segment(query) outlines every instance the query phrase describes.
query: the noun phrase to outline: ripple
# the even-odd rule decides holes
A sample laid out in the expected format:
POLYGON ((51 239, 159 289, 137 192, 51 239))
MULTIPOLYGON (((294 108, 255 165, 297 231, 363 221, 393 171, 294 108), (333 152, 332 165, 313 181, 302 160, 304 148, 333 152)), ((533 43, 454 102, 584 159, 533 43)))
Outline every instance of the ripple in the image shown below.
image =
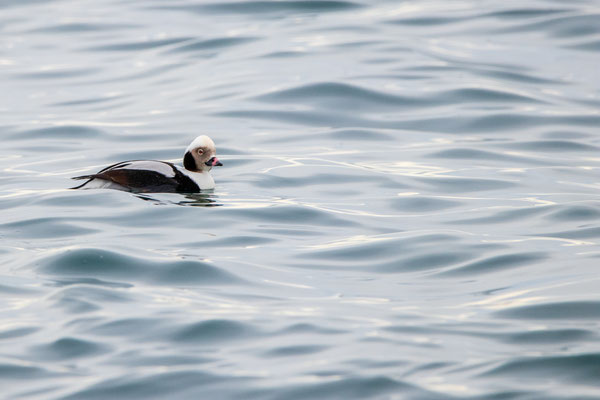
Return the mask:
POLYGON ((422 398, 441 399, 441 397, 435 396, 431 393, 427 394, 426 392, 406 383, 384 376, 379 376, 365 377, 357 376, 355 377, 348 377, 331 382, 319 383, 304 385, 291 385, 280 389, 278 394, 275 399, 297 400, 312 398, 349 399, 382 398, 392 395, 396 396, 401 393, 426 396, 422 398))
POLYGON ((304 85, 300 87, 282 90, 258 96, 257 100, 268 102, 274 102, 278 103, 282 101, 305 103, 307 100, 315 102, 324 102, 328 100, 333 100, 338 105, 372 106, 383 106, 387 107, 391 105, 418 106, 408 97, 385 94, 377 91, 366 89, 351 85, 333 82, 304 85), (350 103, 351 99, 355 103, 350 103))
MULTIPOLYGON (((30 288, 19 285, 4 284, 0 284, 0 293, 4 294, 5 295, 14 295, 12 294, 23 295, 32 294, 36 293, 36 291, 30 288)), ((2 279, 7 280, 7 276, 2 276, 2 279)))
POLYGON ((277 224, 312 225, 323 225, 344 227, 355 226, 354 222, 345 219, 339 218, 328 212, 300 206, 277 206, 273 207, 269 207, 253 209, 222 209, 228 216, 236 216, 240 219, 247 220, 255 220, 277 224))
POLYGON ((320 265, 332 264, 337 263, 345 267, 355 268, 356 266, 365 267, 370 271, 375 270, 379 272, 394 272, 402 270, 412 270, 434 268, 466 258, 474 257, 467 252, 447 252, 443 254, 430 254, 430 247, 435 246, 448 245, 459 240, 457 236, 443 235, 417 235, 404 238, 384 237, 370 237, 356 236, 337 243, 329 243, 319 246, 319 249, 305 252, 297 257, 320 260, 320 265), (411 258, 411 253, 418 253, 415 257, 411 258), (395 259, 391 263, 389 259, 395 259), (364 263, 368 261, 368 267, 364 263))
POLYGON ((180 343, 185 343, 210 344, 210 343, 240 339, 246 339, 249 337, 256 336, 258 332, 255 328, 248 324, 230 320, 208 320, 186 325, 180 328, 171 335, 171 340, 180 343))
POLYGON ((598 75, 594 57, 599 47, 598 9, 592 0, 565 3, 537 0, 516 3, 360 1, 350 0, 195 0, 135 2, 6 1, 0 5, 0 70, 5 73, 0 170, 0 253, 6 260, 0 268, 1 397, 36 399, 385 399, 549 399, 592 398, 598 381, 598 347, 597 244, 600 240, 598 75), (69 177, 125 159, 179 159, 190 137, 206 133, 213 137, 226 166, 213 171, 218 188, 199 195, 160 194, 144 196, 108 190, 72 191, 69 177))
POLYGON ((65 400, 75 400, 79 399, 94 400, 127 398, 132 399, 159 399, 173 396, 177 397, 181 396, 193 398, 204 397, 217 398, 219 393, 223 393, 224 387, 216 390, 213 385, 234 380, 233 378, 224 378, 217 375, 196 371, 174 371, 142 376, 143 377, 129 376, 113 379, 107 379, 64 397, 65 400))
POLYGON ((592 12, 586 15, 570 15, 546 19, 541 21, 528 23, 520 25, 513 25, 508 28, 495 29, 495 32, 509 33, 516 33, 532 31, 540 31, 552 37, 564 38, 568 38, 593 35, 600 33, 600 28, 597 22, 600 15, 596 14, 592 12))
POLYGON ((155 356, 148 356, 139 351, 129 351, 127 352, 113 357, 108 364, 115 365, 123 365, 133 367, 158 367, 162 368, 169 367, 181 367, 193 365, 196 366, 214 361, 215 360, 209 358, 196 356, 163 356, 159 355, 155 356))
POLYGON ((480 217, 460 219, 448 222, 448 224, 479 224, 502 223, 511 223, 515 221, 523 221, 528 218, 538 216, 538 215, 550 212, 548 207, 537 206, 535 207, 526 207, 522 208, 498 211, 486 216, 480 217))
POLYGON ((156 335, 157 329, 164 325, 164 321, 154 318, 128 318, 124 319, 119 319, 97 325, 89 329, 89 333, 100 335, 109 336, 140 337, 141 336, 156 335))
POLYGON ((476 118, 466 123, 464 130, 472 132, 479 131, 492 131, 516 129, 520 129, 535 126, 539 126, 550 125, 554 126, 559 125, 566 125, 589 126, 600 123, 600 117, 593 115, 551 116, 520 115, 514 114, 495 114, 476 118))
POLYGON ((475 149, 457 147, 452 149, 439 151, 428 155, 430 157, 450 159, 484 160, 520 163, 533 164, 547 164, 544 162, 526 157, 502 154, 497 152, 487 151, 475 149))
POLYGON ((270 188, 301 187, 316 185, 332 185, 341 184, 341 185, 350 183, 359 184, 367 182, 371 182, 390 183, 391 181, 385 177, 373 177, 372 175, 366 176, 348 174, 320 173, 316 173, 303 177, 287 177, 271 175, 266 176, 262 175, 257 178, 254 182, 257 187, 270 188))
POLYGON ((68 251, 56 256, 47 257, 38 261, 38 269, 47 274, 64 277, 98 277, 117 280, 124 279, 144 280, 160 284, 178 284, 182 285, 191 284, 234 284, 240 282, 239 278, 223 270, 203 262, 188 260, 169 261, 169 260, 159 261, 135 257, 111 251, 91 248, 68 251))
POLYGON ((21 238, 25 237, 34 238, 48 238, 69 237, 75 235, 86 235, 98 232, 98 229, 83 228, 69 223, 63 222, 63 218, 34 218, 36 219, 21 220, 13 223, 1 224, 0 227, 6 229, 10 232, 7 236, 21 238))
POLYGON ((573 9, 569 8, 514 8, 510 9, 490 12, 482 15, 484 16, 495 17, 504 19, 527 18, 566 13, 573 11, 573 9))
POLYGON ((453 104, 457 102, 530 102, 534 103, 539 101, 533 98, 521 95, 489 89, 475 88, 462 88, 437 93, 422 97, 391 94, 347 84, 332 82, 326 82, 300 86, 295 88, 280 90, 256 97, 258 101, 279 103, 284 102, 296 102, 304 104, 312 104, 323 107, 361 110, 367 107, 375 109, 400 107, 407 108, 453 104))
POLYGON ((412 257, 403 257, 402 259, 392 263, 377 265, 377 271, 389 273, 400 272, 421 271, 441 268, 467 261, 476 257, 476 253, 466 251, 462 252, 452 251, 445 251, 441 252, 434 252, 427 254, 420 255, 412 257))
POLYGON ((546 356, 523 358, 516 360, 507 362, 481 375, 494 377, 509 376, 515 379, 523 380, 526 379, 538 379, 547 380, 550 375, 553 380, 577 382, 596 386, 598 377, 600 374, 600 354, 594 353, 585 354, 556 356, 546 356))
POLYGON ((132 302, 133 298, 124 292, 115 290, 89 286, 75 283, 73 285, 62 289, 52 294, 49 298, 49 304, 56 308, 61 308, 71 314, 84 313, 88 313, 102 309, 102 305, 113 303, 124 304, 128 302, 132 302))
POLYGON ((224 38, 217 38, 205 40, 197 40, 185 45, 173 48, 169 52, 175 53, 188 52, 195 52, 200 51, 217 49, 230 47, 239 45, 254 41, 261 39, 257 37, 226 37, 224 38))
POLYGON ((5 0, 7 1, 3 1, 0 5, 0 9, 6 8, 17 7, 21 7, 25 6, 25 7, 38 4, 41 3, 50 3, 58 1, 56 0, 5 0))
POLYGON ((61 309, 70 315, 73 314, 88 314, 97 311, 101 310, 101 306, 88 301, 82 300, 74 296, 70 296, 67 292, 67 294, 57 296, 52 299, 50 305, 55 307, 61 309))
MULTIPOLYGON (((282 123, 334 128, 376 128, 412 130, 426 132, 455 133, 463 134, 509 132, 519 131, 535 127, 539 128, 548 127, 572 126, 592 127, 600 124, 600 117, 595 115, 567 115, 563 116, 549 115, 529 115, 505 113, 491 114, 475 117, 471 116, 439 117, 432 117, 416 119, 406 119, 394 121, 389 119, 379 120, 362 118, 359 113, 349 113, 353 106, 334 105, 320 108, 344 110, 344 113, 336 112, 327 113, 319 110, 303 111, 287 111, 250 109, 216 112, 211 115, 219 117, 240 118, 251 120, 259 120, 276 121, 282 123)), ((370 108, 380 110, 365 104, 365 111, 370 108)))
POLYGON ((295 345, 293 346, 285 346, 272 349, 267 352, 263 353, 262 357, 280 357, 299 356, 310 355, 321 352, 327 349, 329 346, 307 345, 295 345))
POLYGON ((102 70, 95 67, 82 67, 80 68, 59 68, 48 70, 25 72, 18 73, 14 75, 17 78, 24 80, 33 79, 31 80, 44 79, 48 80, 53 79, 69 79, 77 77, 84 77, 96 74, 102 70))
POLYGON ((590 41, 583 41, 577 44, 566 46, 566 47, 579 50, 590 51, 599 52, 600 50, 600 40, 594 40, 590 41))
POLYGON ((231 237, 212 240, 206 240, 195 242, 183 243, 181 246, 199 248, 212 248, 231 247, 246 248, 252 246, 258 246, 265 245, 276 242, 278 239, 258 236, 231 236, 231 237))
POLYGON ((394 240, 392 241, 384 241, 364 244, 358 243, 347 246, 340 246, 336 248, 309 252, 305 253, 303 257, 330 261, 334 260, 345 261, 371 260, 376 259, 380 260, 384 257, 389 257, 397 255, 402 249, 403 240, 394 240))
POLYGON ((593 238, 600 237, 600 227, 592 227, 590 228, 582 228, 571 230, 556 232, 546 233, 535 235, 536 236, 550 237, 554 237, 570 239, 588 239, 593 238))
POLYGON ((298 323, 289 326, 281 330, 280 333, 285 334, 299 334, 308 333, 315 334, 334 335, 346 333, 349 331, 337 329, 333 329, 322 326, 309 323, 298 323))
POLYGON ((508 81, 536 85, 540 84, 557 85, 564 84, 563 81, 556 79, 550 79, 521 72, 507 71, 479 68, 471 68, 470 72, 474 74, 497 80, 508 81))
POLYGON ((572 343, 595 338, 596 334, 590 331, 582 329, 553 329, 551 330, 541 330, 526 332, 521 332, 508 335, 505 339, 511 343, 533 345, 563 343, 572 343))
POLYGON ((523 267, 549 258, 548 254, 539 252, 532 252, 530 253, 508 254, 491 257, 440 273, 438 276, 471 276, 493 272, 498 272, 518 267, 523 267))
POLYGON ((122 365, 134 367, 147 367, 151 366, 162 367, 171 367, 193 365, 198 366, 198 365, 210 362, 215 360, 206 357, 190 356, 149 356, 137 351, 130 351, 112 358, 110 364, 117 365, 122 365))
POLYGON ((462 22, 470 18, 468 17, 422 17, 418 17, 402 18, 388 21, 388 23, 400 25, 419 26, 427 27, 428 26, 432 26, 452 24, 462 22))
POLYGON ((564 222, 581 220, 588 221, 592 221, 600 218, 600 210, 596 207, 574 205, 570 206, 567 206, 562 209, 551 214, 546 217, 551 220, 560 221, 566 221, 564 222))
POLYGON ((255 110, 233 110, 231 111, 217 112, 212 115, 219 117, 241 118, 250 119, 261 119, 278 121, 288 123, 292 123, 310 126, 345 127, 350 126, 369 127, 374 124, 354 118, 350 118, 346 117, 342 119, 334 115, 314 112, 273 111, 255 110))
POLYGON ((306 55, 306 53, 302 51, 275 51, 277 52, 272 52, 265 54, 260 57, 265 58, 272 58, 276 59, 281 58, 286 58, 301 57, 305 55, 306 55))
POLYGON ((11 329, 8 329, 0 331, 0 340, 10 339, 17 338, 21 338, 34 333, 40 330, 40 327, 30 326, 32 327, 23 327, 11 329))
POLYGON ((471 88, 465 88, 463 89, 457 89, 441 93, 440 96, 447 104, 458 102, 504 102, 513 104, 514 103, 544 103, 546 102, 529 96, 502 91, 495 89, 471 88))
POLYGON ((447 177, 442 178, 418 178, 417 180, 435 189, 436 193, 463 193, 495 190, 499 190, 517 186, 517 184, 513 182, 503 180, 495 179, 469 178, 447 177))
POLYGON ((85 23, 62 23, 33 29, 29 32, 40 33, 64 33, 68 34, 73 33, 80 33, 104 31, 110 31, 122 29, 132 29, 138 27, 138 25, 128 24, 93 23, 87 22, 85 23))
POLYGON ((600 302, 594 301, 567 301, 563 302, 539 304, 527 306, 516 307, 496 312, 495 315, 502 318, 531 319, 534 320, 557 319, 595 319, 600 318, 600 302))
MULTIPOLYGON (((389 134, 373 131, 375 130, 348 129, 342 129, 340 130, 336 130, 330 131, 324 134, 328 138, 334 140, 349 140, 372 141, 382 141, 393 140, 393 136, 389 134)), ((303 135, 302 138, 309 138, 308 135, 303 135)))
MULTIPOLYGON (((91 206, 100 206, 104 204, 123 205, 123 198, 120 197, 117 192, 109 191, 104 192, 92 191, 60 191, 62 192, 51 193, 34 199, 34 203, 41 206, 59 208, 57 207, 67 206, 71 209, 76 207, 81 208, 87 208, 91 206)), ((42 221, 47 220, 51 222, 57 221, 59 223, 65 222, 59 218, 42 218, 42 221)), ((68 219, 73 223, 82 223, 81 219, 75 218, 68 219)), ((23 220, 26 222, 29 220, 23 220)))
POLYGON ((19 365, 17 364, 4 363, 0 363, 0 378, 7 379, 28 379, 47 378, 52 377, 58 375, 40 367, 19 365))
POLYGON ((79 339, 66 337, 57 340, 49 344, 45 345, 36 346, 33 350, 37 358, 38 357, 47 360, 60 361, 73 359, 75 358, 88 357, 104 353, 108 351, 107 347, 96 343, 79 339))
POLYGON ((566 140, 535 140, 537 141, 521 142, 517 142, 506 144, 500 144, 499 146, 510 148, 517 150, 522 150, 538 152, 564 152, 568 151, 597 152, 600 148, 598 147, 579 142, 566 140))
POLYGON ((125 98, 122 96, 111 96, 109 97, 85 98, 74 100, 59 102, 52 103, 51 106, 62 107, 82 106, 91 105, 110 103, 121 100, 125 98))
POLYGON ((168 46, 192 40, 194 38, 188 37, 175 37, 177 38, 172 38, 156 40, 150 40, 135 42, 129 42, 106 45, 91 47, 87 48, 88 51, 108 51, 110 52, 115 51, 119 52, 126 51, 124 52, 153 49, 168 46))
POLYGON ((93 278, 86 278, 77 277, 73 278, 67 278, 54 280, 54 285, 57 287, 64 287, 78 285, 88 285, 114 289, 128 289, 134 287, 134 286, 128 283, 114 282, 93 278))
POLYGON ((105 132, 85 126, 60 126, 56 127, 48 127, 36 129, 25 130, 13 135, 13 138, 17 139, 21 139, 25 138, 30 139, 51 139, 64 138, 73 139, 94 138, 102 136, 108 136, 105 132))
MULTIPOLYGON (((107 79, 100 79, 92 82, 96 84, 112 84, 122 82, 130 82, 136 80, 140 80, 155 77, 159 77, 169 72, 182 68, 185 64, 180 62, 173 64, 166 64, 148 68, 142 69, 133 73, 119 74, 107 79)), ((115 139, 125 139, 118 136, 115 136, 115 139)), ((124 103, 120 106, 123 107, 124 103)))
POLYGON ((297 13, 312 13, 329 12, 351 10, 363 7, 360 4, 346 1, 315 0, 313 1, 287 1, 283 2, 277 1, 256 1, 234 2, 211 3, 198 6, 185 6, 181 8, 204 13, 204 12, 224 14, 259 14, 284 13, 287 15, 297 13))
POLYGON ((463 203, 458 201, 439 198, 423 196, 412 196, 410 197, 393 199, 390 203, 393 208, 400 211, 411 212, 423 212, 438 211, 459 206, 463 203))

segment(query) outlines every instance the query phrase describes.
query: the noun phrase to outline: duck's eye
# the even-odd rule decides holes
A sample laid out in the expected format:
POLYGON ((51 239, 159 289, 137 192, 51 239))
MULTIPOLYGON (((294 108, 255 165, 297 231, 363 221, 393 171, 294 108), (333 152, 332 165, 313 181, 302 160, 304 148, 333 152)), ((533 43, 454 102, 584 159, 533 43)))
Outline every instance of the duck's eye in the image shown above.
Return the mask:
POLYGON ((204 151, 203 149, 198 149, 197 152, 198 155, 203 155, 204 151))

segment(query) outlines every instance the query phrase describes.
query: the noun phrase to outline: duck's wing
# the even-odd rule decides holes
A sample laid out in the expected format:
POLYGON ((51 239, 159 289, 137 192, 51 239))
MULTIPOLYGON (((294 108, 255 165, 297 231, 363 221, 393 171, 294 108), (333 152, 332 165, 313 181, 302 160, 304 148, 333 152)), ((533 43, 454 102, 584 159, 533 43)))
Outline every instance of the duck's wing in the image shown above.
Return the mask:
POLYGON ((174 177, 177 170, 174 164, 167 162, 163 161, 151 160, 133 160, 129 161, 125 161, 111 165, 99 171, 98 173, 102 173, 111 170, 123 169, 155 171, 169 177, 174 177))
POLYGON ((177 192, 179 183, 175 178, 179 172, 173 164, 160 161, 135 160, 118 163, 105 168, 95 174, 74 177, 73 179, 88 179, 88 181, 76 188, 81 188, 94 179, 99 179, 112 182, 129 190, 137 192, 177 192))

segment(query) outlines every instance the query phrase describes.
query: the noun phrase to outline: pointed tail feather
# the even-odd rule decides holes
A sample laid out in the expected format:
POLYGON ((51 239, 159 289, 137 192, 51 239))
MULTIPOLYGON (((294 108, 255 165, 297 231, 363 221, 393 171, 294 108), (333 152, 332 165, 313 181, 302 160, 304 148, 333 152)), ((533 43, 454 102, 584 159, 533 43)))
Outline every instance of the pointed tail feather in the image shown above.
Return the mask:
POLYGON ((96 176, 92 175, 84 175, 82 176, 78 176, 70 178, 76 180, 88 179, 92 179, 96 176))
POLYGON ((79 189, 83 187, 96 177, 93 175, 86 175, 82 176, 73 177, 70 179, 78 180, 82 180, 86 179, 86 181, 78 186, 72 187, 69 189, 79 189))

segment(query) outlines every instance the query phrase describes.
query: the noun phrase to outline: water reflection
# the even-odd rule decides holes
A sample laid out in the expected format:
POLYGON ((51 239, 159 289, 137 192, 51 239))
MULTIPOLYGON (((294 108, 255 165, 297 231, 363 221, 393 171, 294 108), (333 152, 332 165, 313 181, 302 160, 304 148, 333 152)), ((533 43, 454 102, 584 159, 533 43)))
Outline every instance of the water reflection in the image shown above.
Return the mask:
POLYGON ((0 150, 0 278, 0 376, 3 398, 52 399, 346 399, 566 399, 598 397, 599 338, 598 263, 600 256, 599 148, 598 6, 591 0, 582 0, 559 7, 554 0, 495 1, 237 0, 154 0, 147 2, 0 0, 0 98, 2 146, 0 150), (66 189, 71 179, 123 159, 166 160, 178 163, 189 138, 201 134, 213 136, 228 166, 215 172, 216 190, 191 194, 66 189))
POLYGON ((146 194, 136 194, 134 196, 143 200, 152 202, 157 205, 175 205, 197 207, 212 207, 223 206, 223 204, 218 202, 216 194, 211 193, 190 193, 178 195, 179 196, 183 196, 186 200, 175 201, 162 199, 146 194))

